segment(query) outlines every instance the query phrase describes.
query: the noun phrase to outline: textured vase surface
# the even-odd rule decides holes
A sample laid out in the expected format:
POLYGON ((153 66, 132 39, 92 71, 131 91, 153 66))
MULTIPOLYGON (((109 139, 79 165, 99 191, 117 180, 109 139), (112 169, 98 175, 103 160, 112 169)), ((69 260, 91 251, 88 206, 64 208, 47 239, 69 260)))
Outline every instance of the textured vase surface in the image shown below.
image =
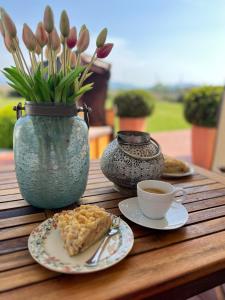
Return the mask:
POLYGON ((16 170, 16 175, 21 193, 25 200, 34 206, 49 209, 64 207, 79 201, 86 188, 89 164, 88 129, 85 122, 79 116, 67 117, 33 116, 26 116, 20 118, 16 123, 14 130, 14 155, 16 170))

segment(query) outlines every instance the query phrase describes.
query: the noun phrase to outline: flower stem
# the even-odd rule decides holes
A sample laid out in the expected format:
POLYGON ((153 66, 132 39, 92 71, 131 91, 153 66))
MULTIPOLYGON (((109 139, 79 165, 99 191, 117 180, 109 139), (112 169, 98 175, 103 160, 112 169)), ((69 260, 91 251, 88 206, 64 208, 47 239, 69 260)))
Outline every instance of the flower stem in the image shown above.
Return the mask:
POLYGON ((34 73, 35 69, 34 68, 34 64, 32 56, 30 51, 28 51, 29 53, 29 55, 31 63, 32 73, 34 73))
POLYGON ((12 55, 17 69, 21 70, 21 68, 18 61, 16 54, 13 52, 12 51, 12 55))
POLYGON ((14 37, 13 41, 16 48, 18 52, 20 58, 21 55, 21 57, 23 62, 26 68, 29 75, 31 76, 30 70, 29 69, 26 63, 25 59, 19 46, 18 42, 14 37))
POLYGON ((41 48, 41 74, 43 78, 43 76, 44 62, 43 61, 43 48, 41 48))
POLYGON ((80 64, 80 53, 78 53, 77 58, 76 64, 75 67, 76 69, 80 64))
POLYGON ((26 74, 25 70, 24 69, 23 63, 21 59, 20 55, 17 48, 16 49, 16 53, 15 51, 17 59, 21 69, 24 74, 26 74))
POLYGON ((36 57, 34 51, 32 51, 32 55, 34 67, 34 71, 36 71, 38 67, 38 65, 36 57))
POLYGON ((63 71, 65 77, 66 74, 66 42, 64 39, 63 46, 63 71))
POLYGON ((71 59, 71 54, 72 54, 70 50, 69 52, 67 48, 67 66, 69 70, 71 67, 71 63, 70 65, 71 59))
POLYGON ((96 49, 92 57, 90 62, 87 66, 82 75, 79 83, 79 87, 80 89, 82 85, 86 78, 86 76, 88 72, 91 68, 96 58, 95 55, 96 57, 96 49))

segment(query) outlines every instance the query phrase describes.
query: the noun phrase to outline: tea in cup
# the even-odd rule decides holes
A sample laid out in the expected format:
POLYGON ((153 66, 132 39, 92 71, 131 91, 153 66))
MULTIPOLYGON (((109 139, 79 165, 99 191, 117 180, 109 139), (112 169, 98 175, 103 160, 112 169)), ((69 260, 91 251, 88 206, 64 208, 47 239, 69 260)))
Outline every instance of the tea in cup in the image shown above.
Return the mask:
POLYGON ((173 203, 173 202, 177 202, 181 203, 183 200, 181 197, 177 198, 176 195, 178 192, 182 192, 185 196, 186 193, 184 189, 180 188, 176 188, 172 185, 166 182, 155 180, 146 180, 138 183, 137 186, 138 203, 140 208, 144 215, 152 219, 160 219, 164 218, 167 212, 173 203))

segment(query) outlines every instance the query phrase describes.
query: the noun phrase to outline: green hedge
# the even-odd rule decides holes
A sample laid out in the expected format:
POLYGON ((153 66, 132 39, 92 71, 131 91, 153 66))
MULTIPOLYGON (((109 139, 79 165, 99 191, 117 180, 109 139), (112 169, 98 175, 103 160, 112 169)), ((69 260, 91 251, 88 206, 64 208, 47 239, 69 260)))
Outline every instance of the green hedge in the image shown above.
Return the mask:
POLYGON ((0 108, 0 148, 12 149, 13 147, 13 131, 14 125, 16 121, 16 114, 14 110, 13 112, 13 104, 8 104, 0 108))
POLYGON ((216 127, 221 99, 222 99, 223 87, 217 86, 202 86, 204 87, 195 88, 191 89, 184 97, 184 115, 188 122, 195 125, 206 127, 216 127))
POLYGON ((144 90, 131 90, 129 91, 121 92, 115 96, 114 100, 114 104, 116 108, 116 110, 117 116, 122 117, 143 117, 148 116, 153 113, 154 105, 154 98, 148 91, 144 90))

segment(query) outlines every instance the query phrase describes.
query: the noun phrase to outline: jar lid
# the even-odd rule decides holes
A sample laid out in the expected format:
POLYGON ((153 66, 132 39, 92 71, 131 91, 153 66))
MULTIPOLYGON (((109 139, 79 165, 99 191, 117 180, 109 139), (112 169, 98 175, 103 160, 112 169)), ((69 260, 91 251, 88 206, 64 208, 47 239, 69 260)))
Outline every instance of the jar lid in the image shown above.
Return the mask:
POLYGON ((119 147, 124 153, 133 158, 143 160, 148 160, 157 158, 161 153, 161 150, 159 144, 154 139, 150 137, 149 133, 144 132, 132 131, 120 131, 119 133, 118 131, 117 139, 119 147))
POLYGON ((117 139, 119 144, 124 145, 142 145, 149 144, 150 140, 150 137, 149 133, 137 131, 119 131, 117 135, 117 139))

